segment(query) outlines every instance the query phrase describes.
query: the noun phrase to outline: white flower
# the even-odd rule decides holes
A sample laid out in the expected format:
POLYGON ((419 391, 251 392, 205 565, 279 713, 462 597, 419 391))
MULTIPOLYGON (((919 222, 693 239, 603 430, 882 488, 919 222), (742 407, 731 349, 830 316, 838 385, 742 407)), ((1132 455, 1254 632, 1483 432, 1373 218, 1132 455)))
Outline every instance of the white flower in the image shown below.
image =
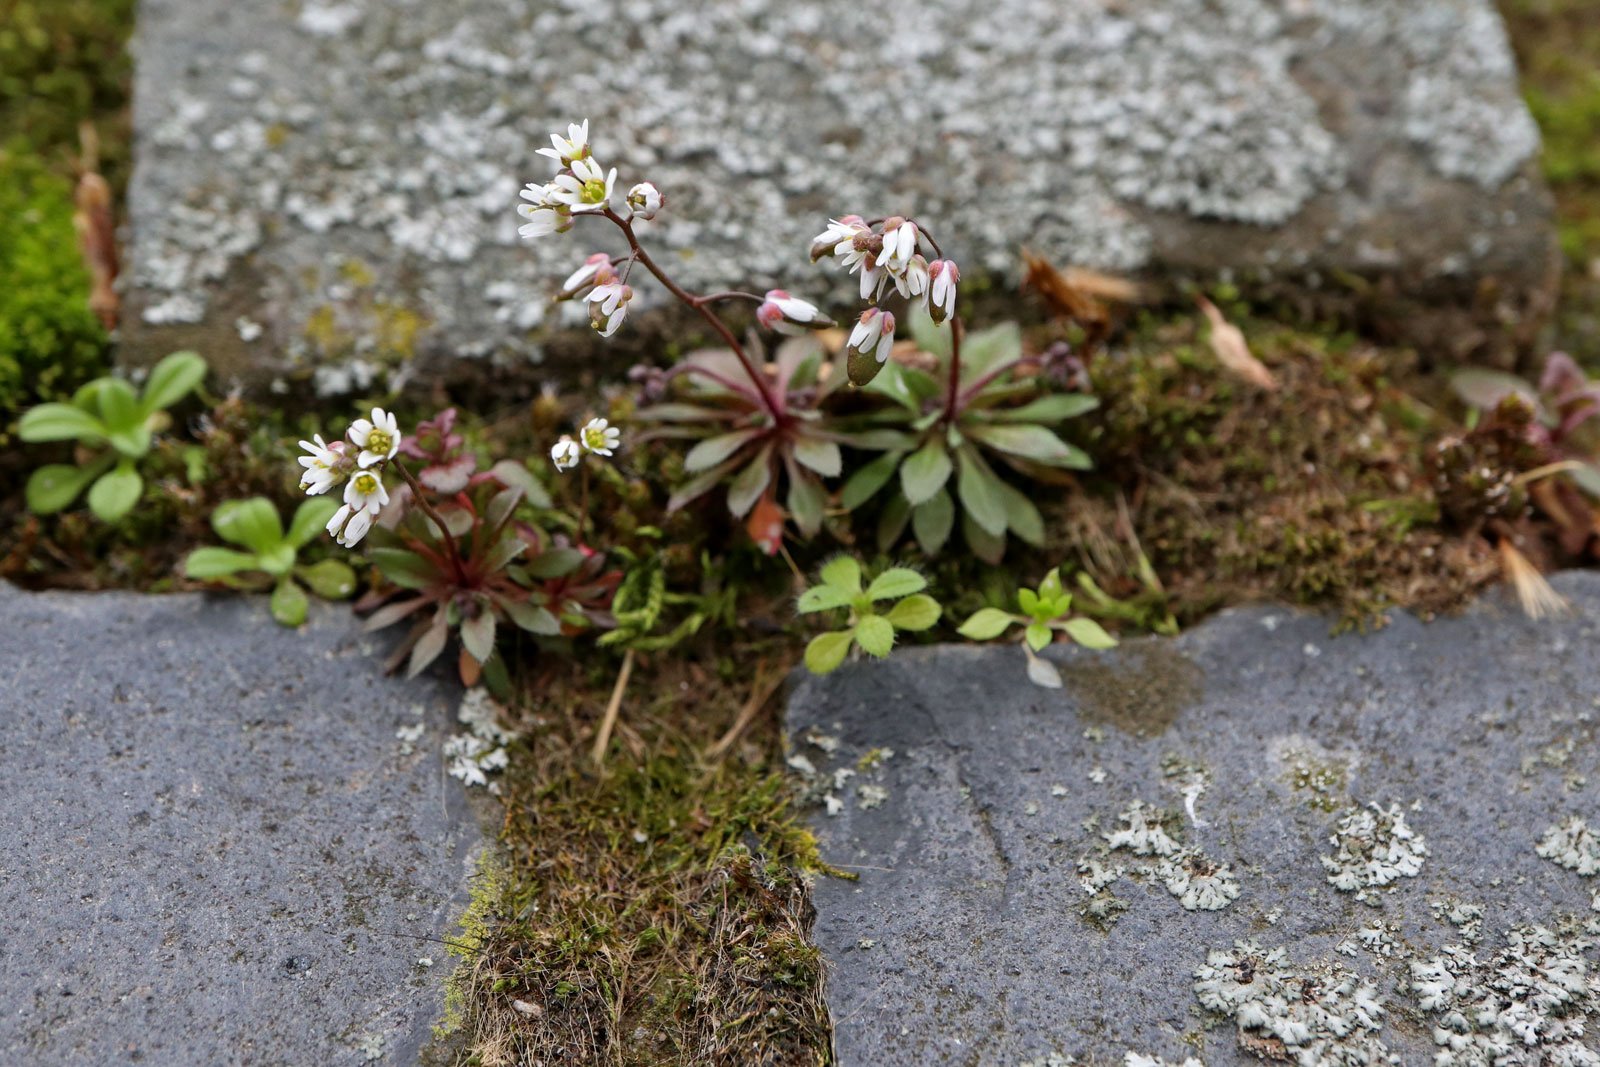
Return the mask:
POLYGON ((314 496, 324 494, 344 479, 347 465, 342 451, 344 442, 337 442, 328 446, 318 434, 311 441, 300 440, 299 446, 311 454, 298 458, 298 463, 306 470, 299 487, 309 495, 314 496))
POLYGON ((630 189, 627 199, 628 204, 639 217, 646 220, 652 220, 664 206, 664 197, 653 183, 644 182, 635 185, 630 189))
POLYGON ((807 301, 792 297, 787 291, 776 289, 766 292, 764 301, 757 309, 757 319, 763 326, 776 332, 791 335, 801 335, 808 329, 826 329, 835 325, 833 321, 823 316, 815 306, 807 301))
POLYGON ((917 249, 918 230, 915 223, 895 216, 885 221, 883 233, 883 250, 879 258, 879 265, 892 274, 899 275, 905 271, 917 249))
POLYGON ((611 337, 625 320, 629 303, 633 296, 632 287, 617 281, 598 285, 588 294, 591 324, 603 337, 611 337))
POLYGON ((343 504, 330 520, 326 528, 328 533, 334 536, 339 544, 346 547, 352 547, 358 543, 370 529, 373 521, 373 512, 364 508, 357 509, 348 504, 343 504))
POLYGON ((846 267, 853 271, 865 255, 866 249, 857 247, 857 238, 866 239, 871 238, 871 230, 860 215, 846 215, 839 219, 830 221, 828 227, 813 240, 810 253, 813 263, 827 256, 839 257, 846 267))
POLYGON ((517 206, 519 214, 529 221, 518 228, 519 236, 526 240, 530 240, 551 234, 564 232, 571 227, 570 211, 563 205, 559 206, 523 204, 517 206))
POLYGON ((862 268, 860 278, 860 297, 863 301, 874 302, 880 297, 888 278, 875 256, 869 253, 863 257, 861 264, 862 268))
POLYGON ((847 351, 863 354, 871 353, 879 365, 887 361, 894 339, 895 319, 891 313, 873 307, 864 311, 851 333, 847 345, 847 351))
POLYGON ((389 501, 389 496, 380 478, 375 472, 364 470, 358 473, 346 483, 344 494, 344 504, 352 510, 360 510, 375 514, 389 501))
POLYGON ((551 459, 558 471, 564 471, 574 468, 581 461, 581 448, 570 436, 564 436, 551 448, 551 459))
POLYGON ((552 148, 544 148, 537 150, 537 154, 556 160, 559 165, 568 166, 589 155, 588 134, 588 119, 580 123, 568 124, 567 137, 563 138, 558 134, 551 134, 552 148))
POLYGON ((611 257, 606 253, 595 253, 586 259, 583 265, 566 278, 556 299, 566 300, 584 296, 597 284, 602 284, 612 279, 601 276, 611 271, 611 257))
POLYGON ((908 299, 924 299, 929 287, 929 268, 925 258, 918 254, 913 255, 902 274, 893 277, 894 284, 900 295, 908 299))
POLYGON ((375 406, 371 412, 371 420, 359 419, 352 423, 347 433, 347 437, 355 447, 361 449, 356 461, 361 468, 368 468, 391 459, 397 452, 401 442, 396 417, 375 406))
POLYGON ((605 211, 611 204, 617 172, 614 167, 607 173, 592 159, 576 159, 572 164, 571 171, 558 174, 547 188, 550 199, 558 206, 564 206, 573 213, 588 213, 605 211))
POLYGON ((589 452, 609 457, 613 455, 613 450, 620 445, 620 431, 615 427, 611 427, 605 418, 593 418, 580 431, 580 438, 584 449, 589 452))
POLYGON ((929 286, 929 312, 935 324, 941 324, 955 312, 957 290, 960 274, 956 264, 949 260, 936 260, 928 269, 930 281, 929 286))

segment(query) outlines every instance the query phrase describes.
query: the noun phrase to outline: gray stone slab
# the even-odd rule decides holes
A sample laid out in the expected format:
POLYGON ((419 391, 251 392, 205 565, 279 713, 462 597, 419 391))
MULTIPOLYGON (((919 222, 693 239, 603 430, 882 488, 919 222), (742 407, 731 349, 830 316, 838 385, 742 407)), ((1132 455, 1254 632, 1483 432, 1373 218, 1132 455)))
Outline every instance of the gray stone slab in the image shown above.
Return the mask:
MULTIPOLYGON (((1500 1064, 1600 1063, 1600 963, 1590 940, 1600 931, 1600 840, 1548 843, 1581 869, 1568 869, 1535 851, 1571 816, 1600 827, 1600 655, 1600 574, 1569 574, 1555 581, 1579 612, 1563 621, 1534 623, 1498 597, 1430 626, 1403 615, 1376 635, 1330 637, 1329 620, 1279 609, 1232 610, 1177 638, 1130 641, 1113 653, 1051 650, 1067 681, 1059 691, 1029 685, 1019 648, 942 647, 899 651, 884 664, 857 664, 799 686, 788 710, 795 755, 810 761, 843 810, 814 817, 825 859, 859 873, 860 881, 818 880, 816 936, 831 965, 828 990, 841 1066, 1120 1063, 1126 1053, 1219 1065, 1258 1062, 1241 1046, 1303 1064, 1434 1063, 1433 1030, 1452 1009, 1465 1033, 1499 983, 1500 1064), (1168 835, 1230 869, 1239 895, 1220 910, 1186 910, 1178 891, 1197 904, 1205 874, 1168 887, 1173 870, 1104 837, 1129 827, 1119 816, 1139 801, 1165 810, 1168 835), (1392 804, 1423 844, 1375 831, 1395 852, 1369 869, 1393 878, 1386 886, 1335 888, 1359 842, 1339 831, 1346 814, 1392 804), (1277 1026, 1290 1014, 1322 1033, 1338 1018, 1345 1037, 1297 1045, 1270 1031, 1238 1027, 1244 1009, 1203 1010, 1199 993, 1254 1001, 1277 1026), (1129 869, 1096 896, 1080 884, 1082 860, 1129 869), (1554 947, 1509 940, 1519 924, 1544 924, 1554 947), (878 767, 828 780, 878 747, 894 750, 878 767), (1436 1011, 1424 1006, 1448 973, 1458 999, 1436 1011), (1524 1033, 1511 1030, 1513 1001, 1536 1020, 1524 1033), (1224 958, 1238 940, 1254 940, 1255 950, 1224 958), (1538 1001, 1559 986, 1570 1002, 1538 1001)), ((1465 1047, 1440 1065, 1478 1063, 1465 1047)))
MULTIPOLYGON (((1060 261, 1124 271, 1247 279, 1344 304, 1365 301, 1412 330, 1435 320, 1405 306, 1478 304, 1498 325, 1545 299, 1558 264, 1548 195, 1536 173, 1537 131, 1520 98, 1504 32, 1491 0, 892 0, 684 4, 674 0, 453 0, 143 1, 139 14, 124 359, 145 364, 181 345, 202 349, 225 375, 257 383, 308 378, 330 393, 423 369, 527 371, 587 329, 545 299, 598 239, 587 235, 520 246, 513 211, 521 184, 549 176, 535 150, 568 121, 589 117, 600 157, 620 168, 624 184, 650 177, 672 202, 650 233, 690 287, 781 283, 800 294, 846 298, 852 284, 804 262, 809 241, 831 213, 912 211, 928 219, 973 280, 986 271, 1012 280, 1024 242, 1060 261)), ((1490 339, 1454 316, 1448 343, 1466 353, 1490 339)))
POLYGON ((481 839, 458 783, 444 777, 437 735, 456 697, 443 682, 388 680, 346 608, 316 606, 304 631, 287 631, 270 622, 261 599, 23 592, 0 585, 0 975, 0 1064, 307 1065, 414 1064, 442 1012, 442 980, 454 962, 442 943, 464 901, 471 852, 481 839), (428 733, 406 754, 395 730, 425 722, 428 733))

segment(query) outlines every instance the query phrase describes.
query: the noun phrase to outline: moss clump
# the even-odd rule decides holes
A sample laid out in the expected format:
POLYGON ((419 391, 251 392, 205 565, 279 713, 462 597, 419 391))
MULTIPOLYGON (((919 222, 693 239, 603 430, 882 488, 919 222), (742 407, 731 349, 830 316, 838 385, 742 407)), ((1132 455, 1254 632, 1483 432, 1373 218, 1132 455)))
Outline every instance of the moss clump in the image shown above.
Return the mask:
POLYGON ((1600 135, 1600 20, 1596 20, 1593 0, 1499 0, 1522 74, 1524 96, 1541 130, 1544 144, 1543 169, 1557 201, 1560 238, 1569 265, 1557 317, 1557 343, 1588 363, 1600 359, 1600 135))
POLYGON ((0 216, 6 219, 7 238, 0 242, 0 426, 10 423, 20 409, 42 400, 62 398, 105 369, 107 335, 88 305, 89 278, 79 254, 73 220, 72 186, 68 180, 47 171, 38 163, 0 149, 0 216))
POLYGON ((3 147, 14 154, 33 154, 64 173, 77 156, 81 122, 91 121, 99 134, 101 171, 117 190, 126 179, 130 140, 126 106, 132 66, 125 44, 132 29, 136 0, 0 0, 0 131, 4 131, 3 147))
POLYGON ((1420 374, 1411 352, 1373 347, 1342 337, 1237 317, 1256 354, 1275 374, 1280 388, 1270 392, 1241 385, 1198 345, 1193 321, 1147 322, 1123 348, 1101 357, 1090 370, 1104 409, 1073 425, 1079 441, 1098 461, 1090 491, 1065 495, 1052 522, 1058 558, 1075 559, 1113 596, 1131 592, 1140 549, 1147 555, 1178 618, 1186 624, 1221 606, 1270 599, 1336 607, 1348 623, 1370 623, 1397 605, 1428 613, 1452 607, 1499 576, 1489 544, 1442 517, 1433 485, 1432 443, 1450 428, 1443 382, 1420 374))
POLYGON ((539 709, 568 708, 573 720, 541 731, 530 716, 521 726, 534 739, 516 752, 500 786, 508 809, 502 841, 507 862, 505 879, 479 886, 464 990, 463 1062, 487 1066, 541 1061, 630 1065, 788 1065, 826 1062, 830 1029, 821 995, 822 961, 809 936, 812 915, 801 872, 819 865, 814 838, 795 819, 782 773, 776 720, 756 724, 756 738, 718 763, 703 756, 749 696, 748 677, 734 666, 761 656, 763 649, 743 646, 722 662, 682 654, 636 668, 623 713, 622 746, 601 774, 586 760, 587 718, 603 706, 610 679, 575 666, 540 683, 539 709))

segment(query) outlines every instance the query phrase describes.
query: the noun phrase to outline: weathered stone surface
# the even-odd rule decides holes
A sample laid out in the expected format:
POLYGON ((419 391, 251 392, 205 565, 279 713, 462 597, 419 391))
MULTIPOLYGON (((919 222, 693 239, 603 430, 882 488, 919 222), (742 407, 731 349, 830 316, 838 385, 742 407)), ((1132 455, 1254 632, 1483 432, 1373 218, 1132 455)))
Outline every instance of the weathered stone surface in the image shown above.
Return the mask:
POLYGON ((345 607, 318 608, 302 633, 272 624, 260 600, 120 594, 28 594, 0 585, 0 900, 0 1061, 9 1064, 414 1064, 442 1010, 441 984, 453 961, 443 944, 466 895, 469 853, 481 839, 458 784, 444 776, 436 736, 454 695, 444 683, 387 681, 345 607), (397 727, 423 725, 428 732, 412 746, 396 740, 397 727))
MULTIPOLYGON (((1596 730, 1600 720, 1600 574, 1558 578, 1580 615, 1536 624, 1494 598, 1464 616, 1425 625, 1405 616, 1377 635, 1330 637, 1328 620, 1268 608, 1231 611, 1173 640, 1136 640, 1109 654, 1060 649, 1065 688, 1051 691, 1029 685, 1019 648, 920 648, 801 684, 789 707, 794 750, 825 776, 881 746, 894 753, 829 787, 843 810, 815 816, 825 859, 858 872, 861 881, 818 880, 816 935, 830 962, 829 995, 842 1067, 934 1064, 1121 1063, 1126 1052, 1217 1065, 1259 1062, 1241 1048, 1236 1020, 1203 1011, 1197 993, 1227 988, 1195 977, 1211 953, 1253 938, 1262 955, 1248 967, 1213 958, 1226 978, 1263 988, 1275 973, 1291 994, 1264 1013, 1347 1025, 1344 1038, 1296 1046, 1255 1029, 1244 1035, 1262 1052, 1302 1063, 1432 1063, 1441 1012, 1423 1008, 1446 974, 1461 980, 1457 998, 1490 996, 1497 981, 1527 1010, 1518 1034, 1508 1013, 1499 1032, 1471 1037, 1479 1013, 1462 998, 1453 1003, 1464 1046, 1500 1038, 1505 1063, 1591 1063, 1600 1051, 1600 961, 1585 939, 1600 932, 1600 842, 1567 819, 1600 824, 1596 730), (1135 801, 1166 809, 1165 831, 1231 872, 1167 887, 1160 860, 1108 842, 1135 801), (1394 806, 1415 839, 1390 839, 1395 854, 1366 872, 1350 863, 1366 805, 1394 806), (1129 869, 1096 896, 1080 885, 1082 860, 1129 869), (1553 945, 1508 947, 1508 930, 1543 923, 1553 945), (1450 944, 1475 954, 1476 966, 1444 948, 1450 944), (1568 1003, 1538 1000, 1558 986, 1568 1003)), ((1461 1050, 1444 1065, 1478 1062, 1461 1050)))
MULTIPOLYGON (((830 214, 911 209, 931 222, 969 272, 1012 276, 1024 241, 1059 261, 1126 271, 1231 276, 1347 304, 1367 303, 1412 326, 1431 320, 1392 305, 1469 304, 1513 318, 1541 299, 1556 261, 1547 194, 1536 176, 1537 133, 1519 98, 1504 32, 1490 0, 1163 0, 1120 5, 1097 0, 908 0, 684 5, 673 0, 458 0, 303 0, 271 5, 212 0, 144 0, 139 30, 126 358, 137 365, 182 344, 202 348, 226 374, 258 382, 310 377, 327 393, 430 367, 527 370, 573 335, 575 308, 551 313, 545 298, 600 238, 578 233, 519 248, 513 209, 521 183, 549 176, 535 150, 566 120, 590 117, 600 157, 620 167, 622 184, 653 178, 672 202, 652 233, 692 287, 783 282, 800 293, 848 296, 849 283, 804 263, 807 244, 830 214)), ((1449 344, 1465 352, 1487 341, 1453 315, 1449 344)))

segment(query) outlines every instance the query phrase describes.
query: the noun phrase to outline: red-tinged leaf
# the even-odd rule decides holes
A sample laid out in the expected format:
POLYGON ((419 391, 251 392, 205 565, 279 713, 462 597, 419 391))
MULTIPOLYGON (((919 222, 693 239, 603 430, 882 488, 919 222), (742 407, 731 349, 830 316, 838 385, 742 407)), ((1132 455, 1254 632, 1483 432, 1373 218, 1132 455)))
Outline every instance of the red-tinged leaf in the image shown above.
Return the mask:
POLYGON ((462 684, 466 688, 470 688, 477 684, 482 672, 482 665, 470 653, 464 646, 458 656, 458 675, 462 684))
POLYGON ((783 542, 784 514, 770 492, 761 497, 754 506, 746 523, 746 528, 752 539, 769 556, 777 553, 783 542))

